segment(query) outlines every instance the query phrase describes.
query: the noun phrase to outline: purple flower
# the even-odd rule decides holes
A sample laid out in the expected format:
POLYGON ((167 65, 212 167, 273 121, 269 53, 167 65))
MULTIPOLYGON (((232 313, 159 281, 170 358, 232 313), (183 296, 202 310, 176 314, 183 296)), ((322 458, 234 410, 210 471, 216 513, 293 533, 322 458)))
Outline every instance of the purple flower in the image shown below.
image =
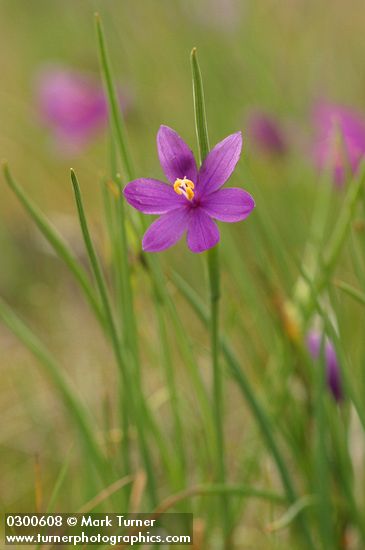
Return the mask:
MULTIPOLYGON (((108 112, 107 102, 100 82, 90 75, 78 72, 58 66, 52 66, 43 70, 37 82, 37 91, 39 110, 43 120, 53 131, 56 143, 60 150, 67 153, 77 152, 82 147, 107 124, 108 112)), ((125 106, 125 99, 121 98, 121 106, 125 106)))
POLYGON ((158 132, 157 139, 158 154, 161 165, 169 184, 153 179, 141 178, 128 183, 124 190, 124 194, 129 204, 145 214, 161 215, 148 229, 143 238, 143 250, 150 252, 162 251, 176 244, 187 230, 187 244, 192 252, 199 253, 215 246, 220 238, 218 227, 213 219, 226 222, 236 222, 245 219, 255 206, 254 200, 249 193, 239 188, 220 189, 233 172, 241 154, 242 144, 242 137, 240 132, 231 135, 216 145, 206 158, 199 170, 192 152, 179 135, 168 126, 161 126, 158 132))
POLYGON ((259 150, 263 153, 273 155, 282 155, 286 153, 288 149, 285 136, 282 128, 276 119, 272 116, 260 111, 254 111, 249 118, 249 125, 248 134, 257 148, 259 150))
POLYGON ((314 150, 314 158, 317 165, 321 170, 329 166, 331 162, 335 181, 338 185, 343 184, 347 163, 354 174, 357 170, 361 160, 365 154, 365 119, 362 115, 351 109, 340 105, 333 104, 326 102, 322 102, 317 104, 314 110, 314 123, 316 130, 316 134, 314 150))
MULTIPOLYGON (((340 369, 338 361, 334 347, 331 341, 325 338, 324 346, 324 350, 326 366, 326 377, 327 385, 336 401, 339 402, 343 399, 343 393, 340 369)), ((315 330, 311 330, 307 336, 307 346, 310 353, 314 359, 318 359, 320 354, 322 337, 321 333, 315 330)))

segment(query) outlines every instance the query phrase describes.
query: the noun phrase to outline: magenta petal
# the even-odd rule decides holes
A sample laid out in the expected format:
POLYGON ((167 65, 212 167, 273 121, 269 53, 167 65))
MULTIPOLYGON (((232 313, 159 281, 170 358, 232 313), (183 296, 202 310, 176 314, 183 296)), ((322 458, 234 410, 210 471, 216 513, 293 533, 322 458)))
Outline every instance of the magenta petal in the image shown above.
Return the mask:
POLYGON ((237 222, 245 219, 251 212, 255 206, 254 198, 247 192, 242 189, 236 188, 228 188, 226 189, 221 189, 203 198, 201 206, 208 215, 218 220, 225 222, 237 222))
POLYGON ((203 163, 199 173, 198 191, 200 196, 204 194, 211 193, 218 189, 228 180, 235 168, 240 156, 242 148, 242 134, 239 132, 229 136, 215 146, 208 155, 203 163))
POLYGON ((167 184, 154 179, 142 178, 128 183, 124 190, 124 195, 129 204, 138 210, 146 214, 164 214, 172 210, 179 208, 185 202, 183 197, 174 192, 173 188, 167 184))
POLYGON ((180 239, 187 228, 189 217, 189 209, 185 208, 179 208, 179 209, 168 212, 152 223, 144 235, 142 245, 144 251, 151 252, 157 252, 162 251, 174 245, 180 239))
POLYGON ((214 221, 206 214, 202 208, 197 208, 191 211, 191 216, 189 221, 187 237, 187 243, 191 251, 195 253, 200 253, 215 246, 219 242, 220 236, 218 228, 214 221))
POLYGON ((191 180, 195 184, 197 181, 197 168, 195 159, 191 150, 179 135, 169 127, 161 125, 157 135, 157 146, 160 163, 167 178, 171 183, 174 183, 176 179, 185 177, 191 180))

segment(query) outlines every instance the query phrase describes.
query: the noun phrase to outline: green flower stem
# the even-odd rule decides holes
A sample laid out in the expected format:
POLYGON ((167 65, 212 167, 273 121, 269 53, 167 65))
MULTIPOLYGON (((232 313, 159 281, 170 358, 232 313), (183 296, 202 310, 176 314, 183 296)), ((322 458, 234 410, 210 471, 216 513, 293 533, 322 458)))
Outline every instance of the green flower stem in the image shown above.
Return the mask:
MULTIPOLYGON (((223 378, 219 361, 219 318, 220 284, 219 251, 218 245, 208 251, 207 258, 210 293, 210 328, 211 354, 213 381, 213 412, 215 427, 217 469, 216 474, 218 482, 224 483, 226 478, 225 452, 223 420, 224 416, 224 389, 223 378)), ((204 161, 209 151, 209 142, 206 117, 203 83, 195 47, 191 53, 191 58, 195 123, 199 151, 200 163, 204 161)), ((225 493, 221 497, 221 511, 224 528, 225 544, 229 545, 230 518, 229 502, 225 493)))
POLYGON ((124 388, 123 397, 126 398, 128 392, 128 397, 131 408, 135 418, 141 452, 146 470, 149 496, 152 505, 156 503, 157 497, 155 482, 154 470, 148 447, 145 433, 144 412, 144 408, 135 395, 133 380, 134 377, 128 364, 128 359, 132 359, 131 355, 124 359, 121 349, 117 331, 114 321, 112 311, 110 305, 106 286, 101 268, 91 239, 85 214, 79 185, 74 171, 71 171, 71 178, 82 231, 86 248, 88 253, 92 269, 100 295, 111 340, 116 358, 122 377, 124 384, 124 388))

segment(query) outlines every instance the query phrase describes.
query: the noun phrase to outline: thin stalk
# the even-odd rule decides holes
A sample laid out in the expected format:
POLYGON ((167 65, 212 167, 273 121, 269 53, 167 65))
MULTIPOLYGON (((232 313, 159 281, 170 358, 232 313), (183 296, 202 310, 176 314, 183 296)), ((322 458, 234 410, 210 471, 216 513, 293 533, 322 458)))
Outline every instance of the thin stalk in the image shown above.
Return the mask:
MULTIPOLYGON (((220 272, 218 246, 214 246, 207 254, 210 294, 210 326, 211 358, 213 381, 213 412, 215 428, 216 446, 216 473, 217 481, 223 484, 226 478, 224 435, 223 421, 224 415, 224 406, 223 401, 224 397, 223 380, 219 358, 220 347, 219 342, 219 314, 220 292, 220 272)), ((202 76, 198 61, 195 47, 191 54, 191 58, 195 123, 198 145, 200 164, 204 161, 209 151, 209 143, 202 76)), ((225 544, 229 545, 230 520, 229 501, 224 493, 221 497, 221 509, 225 539, 225 544)))
POLYGON ((145 431, 145 426, 143 416, 143 408, 136 397, 133 385, 133 377, 131 379, 127 360, 123 356, 120 345, 117 331, 109 301, 106 285, 102 271, 91 239, 85 214, 80 189, 77 178, 73 170, 71 172, 71 178, 82 231, 90 262, 103 305, 106 321, 117 362, 121 373, 124 384, 124 396, 128 395, 130 405, 135 419, 139 440, 140 448, 147 475, 149 494, 150 500, 152 505, 156 502, 157 498, 154 474, 154 470, 149 451, 145 431))
POLYGON ((101 20, 99 14, 95 12, 95 20, 97 39, 99 48, 100 63, 102 68, 102 72, 109 102, 110 117, 119 147, 119 151, 121 155, 123 169, 126 180, 130 180, 133 179, 134 170, 130 152, 127 143, 127 138, 125 126, 122 118, 119 113, 119 105, 117 93, 113 82, 112 73, 107 52, 101 20))
POLYGON ((193 81, 193 95, 194 105, 195 123, 200 163, 201 165, 209 152, 209 142, 204 95, 203 82, 201 73, 197 57, 197 49, 193 48, 191 55, 191 61, 193 81))

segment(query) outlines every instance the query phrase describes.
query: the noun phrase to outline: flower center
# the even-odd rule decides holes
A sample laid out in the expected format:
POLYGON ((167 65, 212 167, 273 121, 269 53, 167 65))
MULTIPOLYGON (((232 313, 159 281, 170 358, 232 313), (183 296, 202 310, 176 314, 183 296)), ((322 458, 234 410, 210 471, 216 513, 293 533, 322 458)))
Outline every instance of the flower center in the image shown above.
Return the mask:
POLYGON ((173 187, 175 192, 179 195, 184 195, 190 202, 194 197, 194 192, 193 190, 195 186, 193 182, 185 177, 182 179, 178 178, 174 183, 173 187))

